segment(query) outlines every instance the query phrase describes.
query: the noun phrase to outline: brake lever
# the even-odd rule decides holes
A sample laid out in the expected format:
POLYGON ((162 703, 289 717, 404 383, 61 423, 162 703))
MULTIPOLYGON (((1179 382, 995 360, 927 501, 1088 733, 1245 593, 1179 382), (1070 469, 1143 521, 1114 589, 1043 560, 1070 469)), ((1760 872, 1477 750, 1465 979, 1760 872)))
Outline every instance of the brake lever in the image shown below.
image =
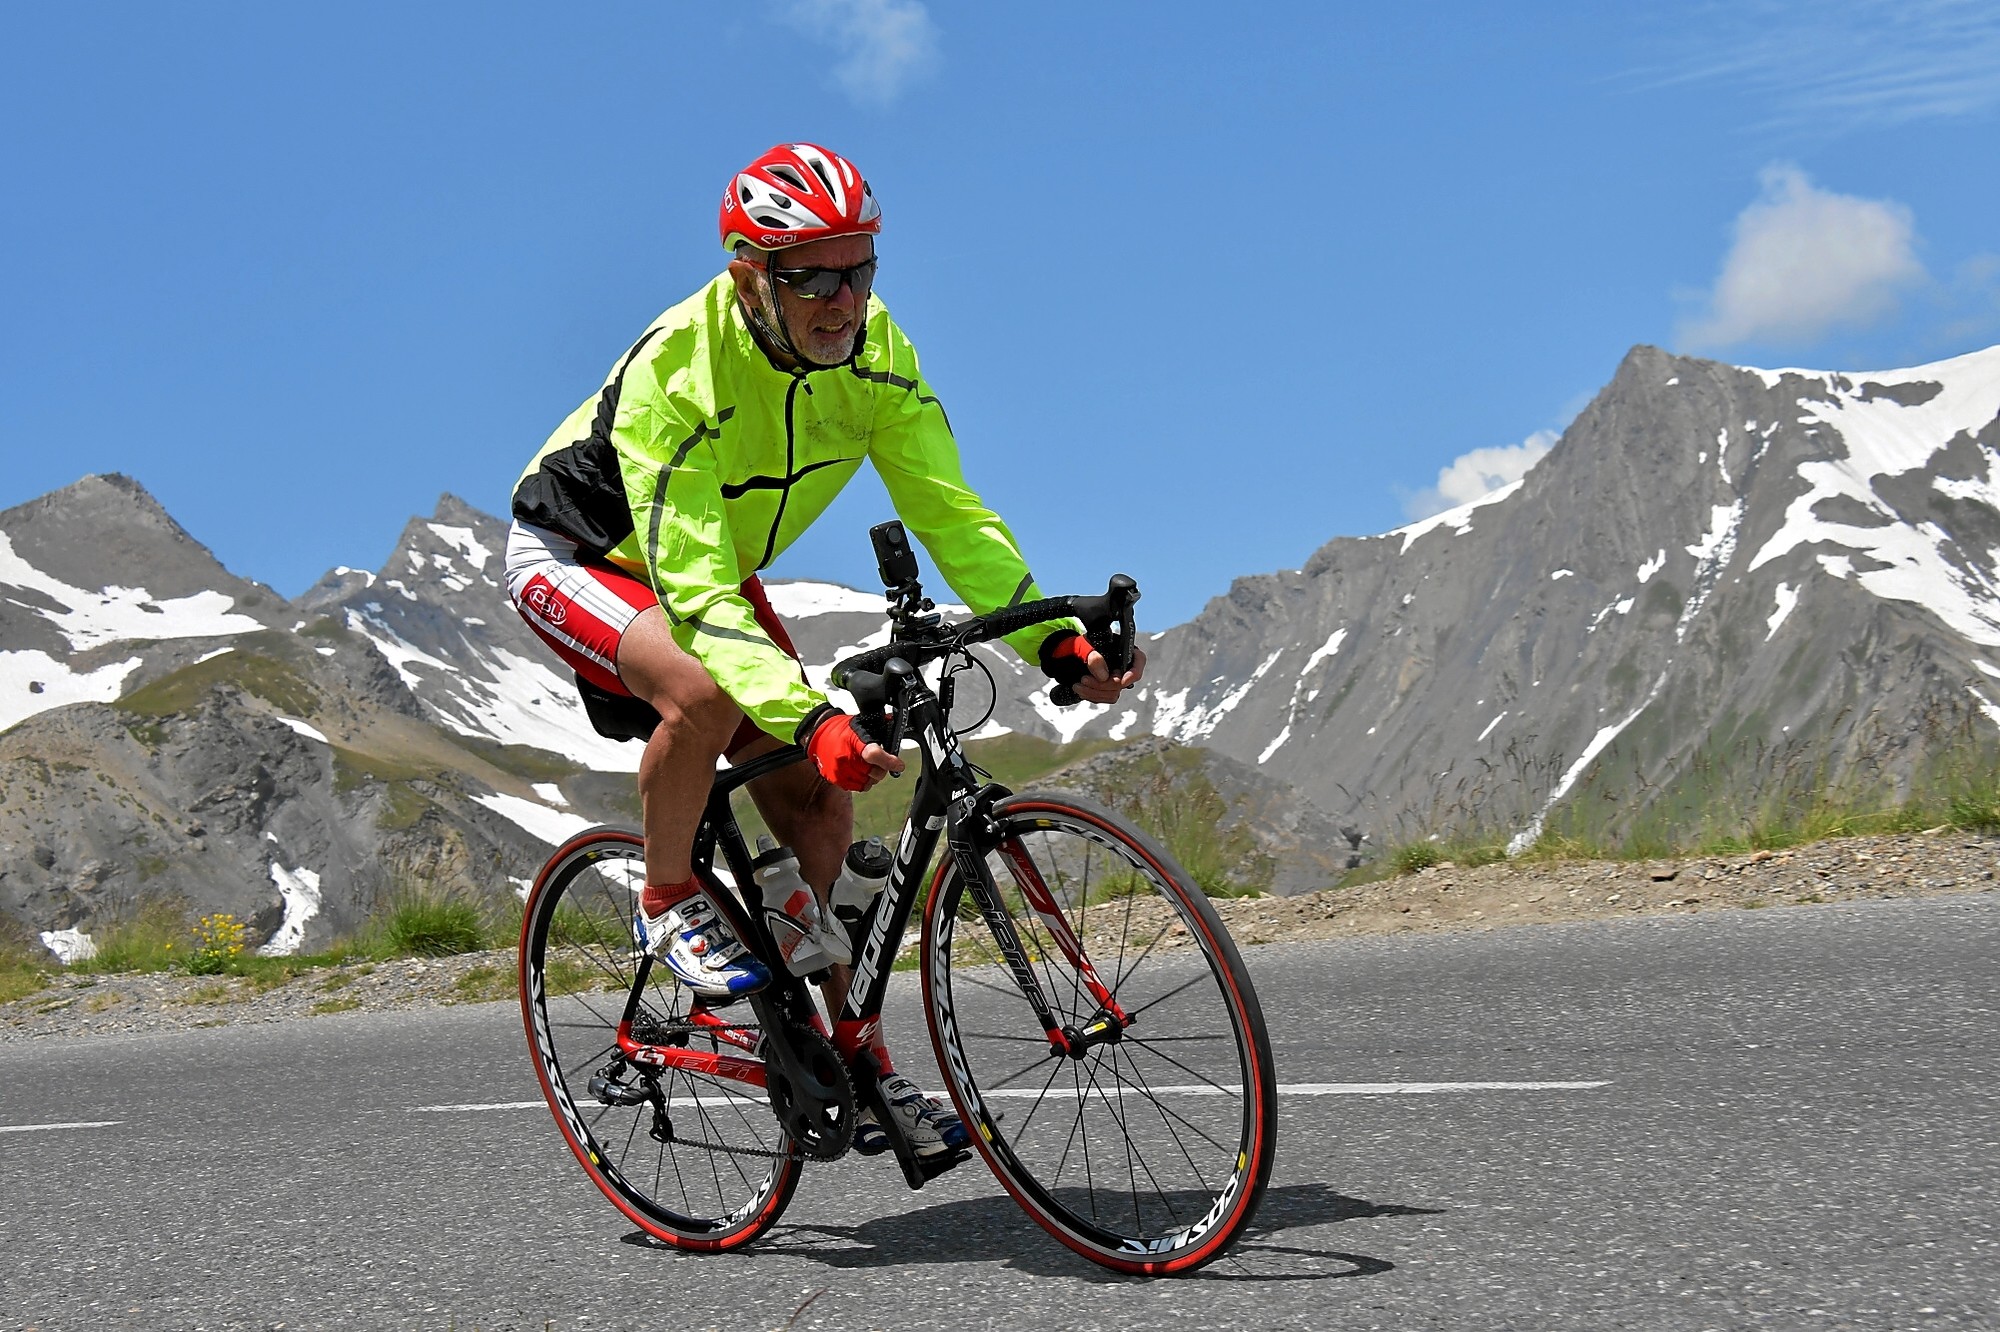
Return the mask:
POLYGON ((906 687, 916 673, 910 663, 900 657, 892 657, 885 665, 882 673, 853 671, 846 680, 845 686, 855 699, 857 711, 853 724, 856 733, 864 742, 880 744, 890 755, 898 755, 906 728, 903 701, 906 687))
MULTIPOLYGON (((1102 598, 1079 599, 1076 608, 1077 617, 1084 623, 1086 640, 1104 658, 1111 677, 1116 680, 1131 668, 1136 641, 1136 623, 1131 606, 1141 597, 1136 582, 1125 574, 1116 574, 1110 579, 1106 593, 1102 598)), ((1081 701, 1073 686, 1059 683, 1051 692, 1051 701, 1060 706, 1068 706, 1081 701)))

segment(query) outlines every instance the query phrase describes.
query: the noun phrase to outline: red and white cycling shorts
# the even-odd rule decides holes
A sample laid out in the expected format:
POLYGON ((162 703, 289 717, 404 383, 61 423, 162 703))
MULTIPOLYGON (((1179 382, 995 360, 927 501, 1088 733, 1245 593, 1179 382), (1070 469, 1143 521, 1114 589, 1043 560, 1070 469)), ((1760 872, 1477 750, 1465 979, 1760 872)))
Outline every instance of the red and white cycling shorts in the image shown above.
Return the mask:
MULTIPOLYGON (((528 626, 580 676, 610 693, 632 696, 617 674, 618 648, 623 635, 639 614, 660 604, 649 585, 614 565, 580 559, 577 545, 562 535, 516 521, 510 531, 506 555, 506 581, 511 601, 528 626)), ((799 654, 755 575, 740 586, 759 624, 779 648, 798 662, 799 654)), ((762 733, 746 716, 724 752, 731 756, 762 733)))

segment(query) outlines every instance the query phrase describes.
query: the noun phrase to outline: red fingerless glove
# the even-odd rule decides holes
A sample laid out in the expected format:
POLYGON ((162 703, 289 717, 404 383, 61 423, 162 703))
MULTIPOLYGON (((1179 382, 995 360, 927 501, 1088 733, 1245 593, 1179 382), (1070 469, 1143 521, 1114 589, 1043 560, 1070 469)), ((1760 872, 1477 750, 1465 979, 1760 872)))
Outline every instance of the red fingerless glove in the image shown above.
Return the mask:
POLYGON ((830 710, 821 717, 804 746, 821 777, 841 788, 853 792, 865 791, 876 768, 862 756, 866 741, 854 730, 854 716, 830 710))
POLYGON ((1059 630, 1044 641, 1039 651, 1040 665, 1046 675, 1058 684, 1074 685, 1089 676, 1088 659, 1094 650, 1087 638, 1073 630, 1059 630))

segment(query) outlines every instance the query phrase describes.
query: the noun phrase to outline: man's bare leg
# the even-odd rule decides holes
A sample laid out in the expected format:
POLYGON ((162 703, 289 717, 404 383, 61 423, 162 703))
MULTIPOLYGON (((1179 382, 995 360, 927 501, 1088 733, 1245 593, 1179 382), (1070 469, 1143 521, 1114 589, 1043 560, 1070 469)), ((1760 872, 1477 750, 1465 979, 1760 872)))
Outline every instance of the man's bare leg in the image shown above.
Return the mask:
POLYGON ((629 690, 652 705, 662 718, 645 748, 639 772, 648 883, 680 884, 692 876, 691 855, 693 840, 713 782, 716 763, 741 720, 743 714, 695 659, 674 644, 663 613, 656 608, 642 613, 623 634, 618 651, 618 674, 629 690))

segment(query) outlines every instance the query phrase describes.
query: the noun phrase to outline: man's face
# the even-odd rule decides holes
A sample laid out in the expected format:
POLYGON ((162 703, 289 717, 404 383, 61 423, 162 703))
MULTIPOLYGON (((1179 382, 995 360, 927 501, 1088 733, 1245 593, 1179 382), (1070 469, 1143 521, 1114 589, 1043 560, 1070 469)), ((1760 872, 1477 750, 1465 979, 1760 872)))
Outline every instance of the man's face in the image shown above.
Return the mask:
MULTIPOLYGON (((784 283, 772 280, 767 287, 781 304, 788 333, 802 357, 817 365, 836 365, 848 359, 865 313, 865 296, 857 296, 850 285, 844 283, 834 295, 819 299, 803 298, 784 283)), ((770 256, 770 263, 781 269, 812 268, 844 269, 867 262, 875 253, 872 236, 841 236, 814 241, 777 251, 770 256)))

